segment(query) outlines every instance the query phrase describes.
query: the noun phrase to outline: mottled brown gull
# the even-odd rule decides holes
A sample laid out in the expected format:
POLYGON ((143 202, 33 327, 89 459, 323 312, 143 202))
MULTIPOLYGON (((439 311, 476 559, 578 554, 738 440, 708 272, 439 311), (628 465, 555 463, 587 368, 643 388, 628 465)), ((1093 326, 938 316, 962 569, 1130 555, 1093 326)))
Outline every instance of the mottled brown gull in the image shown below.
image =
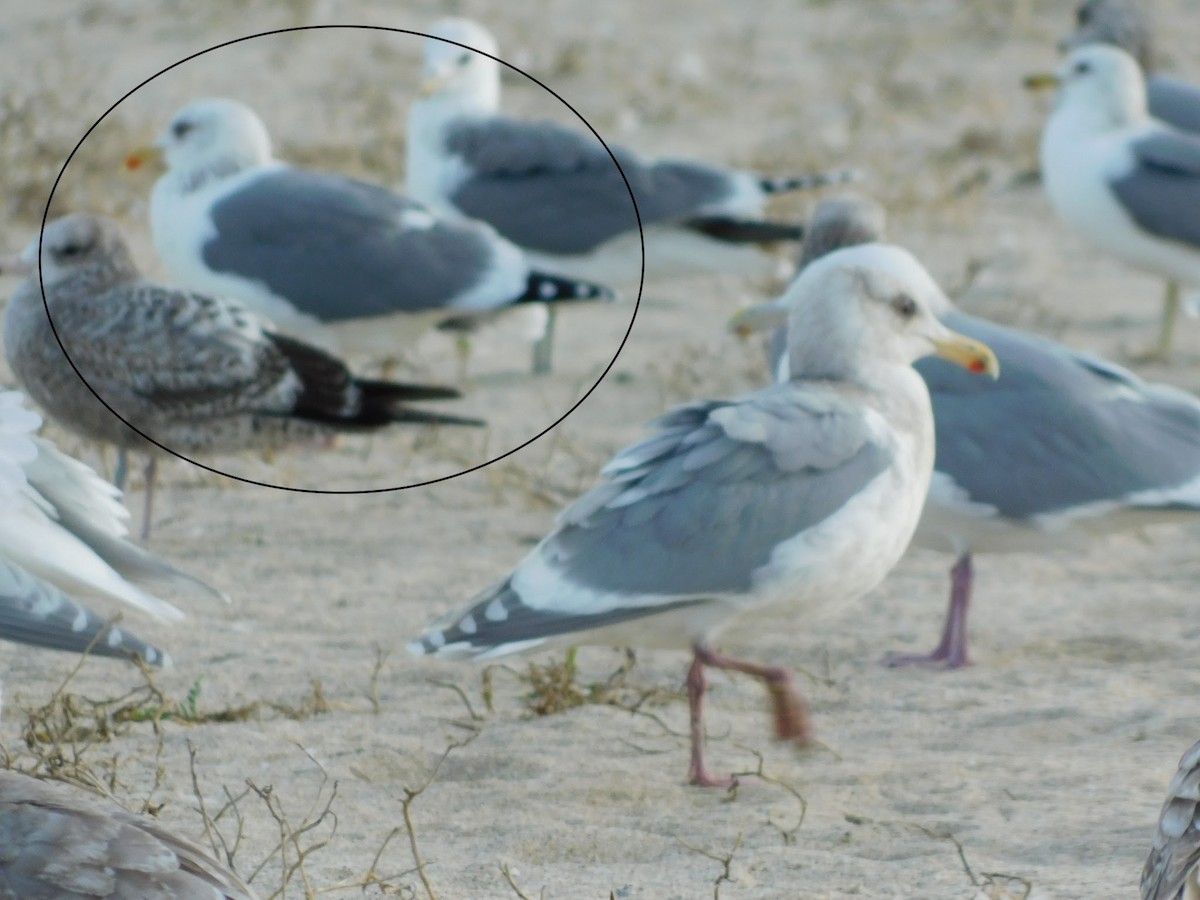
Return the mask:
POLYGON ((457 398, 458 392, 449 388, 357 379, 336 356, 274 331, 271 325, 238 303, 156 285, 141 278, 119 229, 113 222, 83 213, 52 221, 21 257, 32 276, 13 294, 4 316, 4 346, 10 365, 30 396, 60 424, 89 438, 150 454, 146 522, 148 526, 154 461, 159 450, 147 437, 183 456, 269 447, 344 431, 369 431, 397 422, 479 425, 478 420, 410 408, 407 402, 457 398), (41 284, 37 275, 39 243, 41 248, 41 284))
POLYGON ((804 704, 787 670, 745 662, 716 653, 710 642, 731 616, 770 601, 787 599, 802 606, 853 600, 877 586, 903 553, 916 525, 932 471, 934 440, 929 395, 911 363, 934 351, 975 370, 995 373, 995 359, 985 346, 945 329, 930 310, 945 299, 937 285, 904 250, 879 245, 838 251, 809 266, 789 289, 796 301, 790 319, 790 379, 733 401, 697 401, 659 418, 655 435, 620 452, 602 471, 605 480, 562 513, 554 530, 505 578, 475 597, 467 607, 440 619, 409 647, 413 653, 484 660, 556 644, 594 643, 692 648, 693 661, 688 678, 692 733, 691 780, 701 785, 723 784, 705 765, 703 707, 708 666, 743 672, 764 680, 772 697, 777 737, 802 741, 808 736, 804 704))

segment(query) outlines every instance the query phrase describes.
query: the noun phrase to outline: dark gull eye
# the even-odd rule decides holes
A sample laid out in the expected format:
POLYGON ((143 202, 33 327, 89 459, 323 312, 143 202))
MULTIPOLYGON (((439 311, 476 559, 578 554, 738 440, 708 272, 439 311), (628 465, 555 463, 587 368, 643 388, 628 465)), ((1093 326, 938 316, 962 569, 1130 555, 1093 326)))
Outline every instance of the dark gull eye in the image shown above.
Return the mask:
POLYGON ((1074 65, 1073 70, 1074 74, 1079 75, 1085 75, 1091 71, 1091 64, 1085 60, 1080 60, 1074 65))
POLYGON ((171 128, 171 132, 174 138, 181 139, 193 128, 193 124, 185 120, 180 120, 172 124, 171 128))
POLYGON ((917 312, 917 305, 915 300, 910 296, 906 294, 900 294, 891 300, 891 307, 902 319, 909 320, 916 316, 917 312))
POLYGON ((464 66, 468 65, 471 61, 473 54, 468 52, 461 55, 456 61, 459 66, 464 66))

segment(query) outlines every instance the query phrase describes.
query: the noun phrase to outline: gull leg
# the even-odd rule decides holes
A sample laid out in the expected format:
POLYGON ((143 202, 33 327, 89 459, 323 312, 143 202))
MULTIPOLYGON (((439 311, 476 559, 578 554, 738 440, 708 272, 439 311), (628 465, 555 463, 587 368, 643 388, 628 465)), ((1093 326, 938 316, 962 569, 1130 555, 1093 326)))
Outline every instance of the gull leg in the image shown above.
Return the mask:
POLYGON ((117 462, 113 482, 117 489, 124 492, 128 474, 128 453, 125 447, 118 447, 117 452, 117 462))
POLYGON ((694 658, 687 677, 690 713, 691 737, 691 762, 688 776, 692 784, 716 787, 730 787, 737 778, 716 778, 709 771, 704 760, 705 731, 704 726, 703 703, 707 687, 705 667, 741 672, 762 680, 766 684, 772 703, 776 739, 791 740, 801 745, 809 743, 807 707, 795 684, 792 674, 786 668, 770 667, 735 659, 719 654, 701 643, 694 647, 694 658))
POLYGON ((1168 280, 1165 291, 1159 337, 1156 343, 1135 354, 1131 359, 1137 363, 1170 363, 1171 351, 1175 327, 1181 305, 1181 288, 1178 282, 1168 280))
POLYGON ((469 333, 459 332, 455 338, 455 349, 457 360, 457 385, 462 386, 466 385, 468 376, 468 365, 471 355, 472 347, 469 333))
POLYGON ((151 531, 153 496, 157 470, 157 460, 155 456, 151 455, 144 470, 145 494, 141 535, 141 540, 146 541, 150 536, 151 531))
POLYGON ((970 665, 967 647, 967 614, 973 581, 973 566, 970 552, 964 552, 951 570, 951 597, 941 639, 937 647, 929 654, 888 654, 884 661, 886 665, 893 667, 913 665, 931 665, 946 669, 955 669, 970 665))
POLYGON ((557 312, 553 304, 545 305, 546 313, 546 320, 544 332, 533 345, 532 370, 533 375, 542 375, 550 373, 552 369, 552 362, 554 334, 557 312))

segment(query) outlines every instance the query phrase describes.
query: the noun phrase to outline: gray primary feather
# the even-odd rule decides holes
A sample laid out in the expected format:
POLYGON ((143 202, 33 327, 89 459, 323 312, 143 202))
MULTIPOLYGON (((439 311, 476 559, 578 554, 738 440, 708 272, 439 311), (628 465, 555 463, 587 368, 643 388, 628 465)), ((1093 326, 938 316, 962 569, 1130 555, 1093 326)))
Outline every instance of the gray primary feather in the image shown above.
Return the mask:
POLYGON ((493 260, 495 237, 477 224, 429 218, 428 227, 414 227, 412 217, 429 217, 421 204, 380 187, 339 176, 285 167, 261 174, 217 202, 210 211, 216 234, 203 246, 203 261, 212 269, 261 282, 273 293, 286 299, 301 312, 326 322, 445 307, 485 276, 493 260))
POLYGON ((1146 86, 1149 112, 1153 117, 1185 131, 1193 133, 1200 132, 1200 87, 1176 77, 1159 73, 1147 75, 1146 86))
POLYGON ((1168 387, 1147 384, 1122 368, 1045 340, 956 312, 940 317, 948 327, 989 344, 998 357, 1004 376, 993 382, 971 376, 941 359, 924 359, 915 365, 930 389, 936 425, 936 470, 949 475, 975 501, 993 506, 1005 517, 1023 519, 1093 503, 1118 500, 1127 503, 1129 495, 1181 486, 1200 476, 1200 406, 1192 396, 1168 387))
POLYGON ((1110 179, 1110 186, 1124 208, 1140 227, 1160 237, 1200 247, 1200 166, 1200 138, 1171 130, 1159 129, 1130 143, 1135 162, 1132 171, 1110 179))
POLYGON ((108 801, 62 783, 41 781, 17 772, 0 771, 0 897, 24 900, 69 900, 75 898, 122 898, 142 900, 255 900, 256 895, 232 870, 195 843, 168 832, 150 818, 133 814, 108 801))
MULTIPOLYGON (((830 517, 889 466, 891 453, 874 441, 863 411, 852 403, 853 388, 814 384, 800 391, 791 385, 778 385, 736 402, 703 401, 680 408, 657 420, 658 433, 618 454, 603 470, 606 480, 562 512, 556 529, 532 554, 562 571, 567 581, 592 591, 628 596, 660 596, 662 602, 623 606, 616 602, 603 609, 570 609, 567 598, 557 598, 557 610, 538 609, 542 602, 523 600, 511 577, 484 592, 470 604, 474 630, 464 630, 455 623, 441 632, 445 643, 465 642, 480 650, 513 641, 536 640, 587 627, 596 627, 755 589, 756 578, 781 543, 830 517), (498 603, 506 615, 487 614, 491 604, 498 603)), ((446 624, 462 622, 463 612, 449 618, 446 624)), ((437 647, 425 637, 426 653, 437 647)))
POLYGON ((548 253, 574 254, 587 252, 621 233, 637 230, 639 214, 643 226, 659 222, 682 223, 724 200, 732 190, 730 176, 719 169, 689 162, 645 162, 622 148, 611 148, 628 182, 628 187, 609 154, 593 135, 580 133, 551 123, 491 118, 465 118, 450 124, 445 143, 446 152, 460 157, 472 174, 451 196, 454 205, 468 215, 487 221, 508 239, 525 248, 548 253), (637 202, 637 215, 630 200, 631 189, 637 202))
POLYGON ((1200 863, 1200 741, 1186 751, 1168 788, 1166 800, 1162 808, 1150 852, 1143 871, 1140 884, 1142 900, 1179 900, 1189 882, 1196 886, 1196 868, 1200 863))
POLYGON ((90 650, 91 655, 124 658, 139 658, 152 665, 164 665, 170 661, 166 654, 115 624, 110 624, 51 584, 33 576, 6 560, 0 558, 0 638, 50 649, 78 652, 90 650))

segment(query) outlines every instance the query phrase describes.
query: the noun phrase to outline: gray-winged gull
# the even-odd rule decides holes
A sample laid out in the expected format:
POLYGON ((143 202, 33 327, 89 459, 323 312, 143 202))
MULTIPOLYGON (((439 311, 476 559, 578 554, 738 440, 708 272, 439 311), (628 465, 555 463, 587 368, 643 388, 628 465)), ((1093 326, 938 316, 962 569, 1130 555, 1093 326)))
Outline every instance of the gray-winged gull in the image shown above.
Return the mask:
MULTIPOLYGON (((1092 535, 1195 515, 1200 509, 1200 403, 1189 394, 1165 385, 1147 384, 1120 367, 1044 339, 966 315, 947 303, 933 310, 947 327, 984 342, 996 352, 1004 375, 997 381, 974 378, 934 358, 915 364, 930 390, 935 423, 937 453, 928 497, 913 544, 956 555, 949 607, 939 646, 929 655, 890 656, 891 664, 918 662, 953 668, 968 664, 967 615, 972 585, 972 555, 981 552, 1037 552, 1082 546, 1092 535)), ((804 262, 839 248, 883 239, 883 210, 875 204, 843 200, 824 203, 812 215, 804 262)), ((750 309, 735 317, 735 324, 761 328, 781 321, 787 310, 773 305, 750 309)), ((776 336, 771 367, 778 379, 787 361, 776 336)))
POLYGON ((1135 60, 1118 47, 1092 43, 1073 50, 1054 76, 1031 76, 1029 85, 1059 84, 1059 97, 1042 134, 1040 147, 1041 169, 1046 192, 1059 215, 1081 236, 1124 262, 1169 280, 1160 338, 1151 356, 1168 359, 1179 302, 1179 284, 1200 287, 1200 155, 1200 138, 1149 118, 1143 78, 1135 60))
POLYGON ((1167 798, 1162 808, 1149 854, 1140 881, 1141 900, 1200 900, 1200 741, 1184 752, 1167 792, 1167 798))
POLYGON ((268 132, 255 111, 235 100, 215 98, 195 101, 179 110, 155 144, 169 167, 152 189, 150 216, 154 244, 172 278, 187 288, 237 299, 271 319, 282 331, 328 345, 331 332, 338 348, 391 356, 436 324, 492 314, 525 302, 566 302, 611 297, 605 288, 532 270, 524 253, 483 223, 438 215, 414 200, 366 182, 291 166, 273 158, 268 132))
POLYGON ((368 431, 398 422, 479 425, 477 420, 408 408, 406 402, 458 397, 456 389, 356 379, 341 361, 317 348, 283 335, 238 303, 156 285, 141 278, 119 229, 110 220, 78 213, 50 222, 41 236, 41 284, 37 276, 39 240, 35 239, 21 256, 31 275, 9 300, 4 319, 4 346, 10 365, 30 396, 60 424, 89 438, 150 454, 145 525, 149 523, 154 461, 159 450, 143 434, 180 454, 215 453, 278 445, 343 431, 368 431), (96 399, 94 389, 125 421, 96 399))
POLYGON ((543 121, 525 121, 499 115, 500 87, 496 40, 480 25, 467 19, 446 19, 430 28, 418 100, 409 108, 406 191, 432 208, 452 210, 485 221, 529 253, 538 265, 550 271, 613 285, 636 285, 641 275, 642 246, 638 230, 638 216, 645 231, 645 276, 650 279, 710 272, 772 273, 780 262, 760 249, 763 243, 801 238, 803 226, 762 220, 764 206, 770 194, 847 180, 852 175, 843 172, 778 179, 689 161, 645 159, 629 150, 609 145, 628 181, 628 187, 603 144, 591 133, 543 121), (637 215, 630 200, 631 188, 637 202, 637 215))
POLYGON ((1120 47, 1135 58, 1145 74, 1149 115, 1188 132, 1200 132, 1200 86, 1158 71, 1154 47, 1152 23, 1146 10, 1133 0, 1085 0, 1077 9, 1076 30, 1060 42, 1060 48, 1066 51, 1091 43, 1102 43, 1120 47))
POLYGON ((139 657, 154 665, 166 662, 165 654, 90 611, 66 593, 127 603, 163 621, 178 621, 184 616, 177 608, 148 592, 147 587, 227 599, 222 593, 127 541, 127 515, 118 491, 83 464, 59 452, 52 444, 33 435, 42 418, 23 407, 19 392, 0 392, 0 638, 64 650, 82 651, 90 647, 96 655, 139 657))
POLYGON ((0 896, 33 900, 71 900, 77 898, 152 898, 156 900, 256 900, 257 894, 228 866, 198 844, 173 833, 146 815, 136 815, 100 795, 60 782, 41 780, 20 772, 0 769, 0 896))
POLYGON ((933 351, 979 371, 995 372, 995 359, 984 345, 948 331, 929 311, 942 292, 911 256, 899 248, 876 246, 839 251, 808 267, 788 291, 796 300, 790 320, 791 371, 789 380, 731 401, 695 401, 656 420, 656 434, 622 451, 601 470, 605 480, 561 513, 556 527, 509 575, 474 598, 467 607, 435 622, 409 649, 418 654, 482 660, 557 644, 597 643, 692 648, 693 660, 688 677, 692 746, 690 777, 696 784, 719 785, 704 763, 703 703, 706 667, 745 672, 766 682, 773 702, 776 736, 801 741, 807 736, 805 706, 787 670, 736 660, 717 653, 709 643, 729 617, 772 600, 787 598, 806 606, 822 601, 848 602, 876 587, 902 554, 915 528, 933 464, 933 429, 928 393, 910 363, 933 351))

